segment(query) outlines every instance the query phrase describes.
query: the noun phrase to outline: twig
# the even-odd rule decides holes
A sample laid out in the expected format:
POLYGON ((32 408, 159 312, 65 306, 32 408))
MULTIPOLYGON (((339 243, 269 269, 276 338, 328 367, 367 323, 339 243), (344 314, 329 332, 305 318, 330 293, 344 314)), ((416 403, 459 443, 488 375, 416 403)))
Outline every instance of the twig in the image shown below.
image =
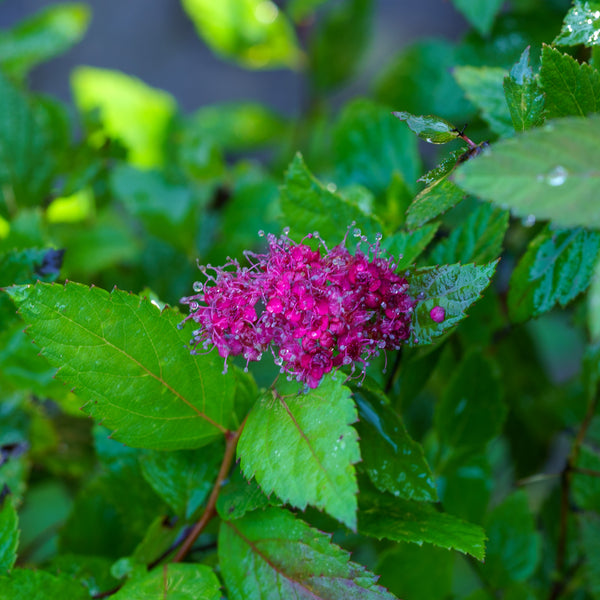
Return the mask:
POLYGON ((235 455, 237 443, 245 425, 246 420, 245 418, 238 430, 226 433, 226 447, 220 469, 203 514, 187 536, 173 559, 173 563, 182 561, 191 549, 194 543, 209 522, 216 514, 216 503, 223 484, 228 474, 235 455))

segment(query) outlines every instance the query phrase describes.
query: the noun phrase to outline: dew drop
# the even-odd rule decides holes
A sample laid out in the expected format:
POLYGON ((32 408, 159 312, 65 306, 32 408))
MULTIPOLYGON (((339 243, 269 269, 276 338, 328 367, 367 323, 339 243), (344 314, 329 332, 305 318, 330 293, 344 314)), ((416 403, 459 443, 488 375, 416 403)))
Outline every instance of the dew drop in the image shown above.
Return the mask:
POLYGON ((526 217, 522 219, 522 222, 523 226, 527 227, 531 227, 536 224, 536 219, 535 215, 531 214, 526 217))
POLYGON ((202 291, 203 287, 203 284, 200 282, 194 282, 192 287, 194 291, 198 292, 202 291))
POLYGON ((353 231, 353 236, 357 238, 361 236, 361 230, 357 228, 356 227, 353 231))
POLYGON ((259 230, 258 232, 258 236, 260 237, 264 237, 265 236, 265 232, 263 230, 259 230))
POLYGON ((285 236, 289 235, 290 231, 290 227, 288 226, 287 226, 283 228, 282 232, 285 236))
POLYGON ((563 185, 566 182, 568 174, 567 170, 562 166, 559 165, 553 168, 545 177, 545 181, 551 186, 555 187, 563 185))
POLYGON ((383 234, 379 232, 377 233, 376 233, 374 237, 375 237, 375 241, 378 242, 382 240, 383 236, 383 234))

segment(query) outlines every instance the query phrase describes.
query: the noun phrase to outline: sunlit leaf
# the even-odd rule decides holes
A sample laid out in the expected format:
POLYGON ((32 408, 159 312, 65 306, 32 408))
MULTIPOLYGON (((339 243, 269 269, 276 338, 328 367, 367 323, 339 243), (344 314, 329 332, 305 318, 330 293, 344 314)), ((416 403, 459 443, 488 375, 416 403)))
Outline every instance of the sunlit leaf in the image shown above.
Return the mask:
POLYGON ((5 600, 27 600, 31 599, 40 600, 54 600, 61 598, 72 600, 89 600, 89 592, 80 583, 64 575, 55 576, 40 570, 14 569, 10 576, 0 576, 0 599, 5 600))
POLYGON ((571 46, 582 44, 586 46, 594 46, 600 44, 600 3, 593 1, 574 0, 574 4, 569 10, 565 17, 562 29, 560 33, 554 41, 555 44, 571 46))

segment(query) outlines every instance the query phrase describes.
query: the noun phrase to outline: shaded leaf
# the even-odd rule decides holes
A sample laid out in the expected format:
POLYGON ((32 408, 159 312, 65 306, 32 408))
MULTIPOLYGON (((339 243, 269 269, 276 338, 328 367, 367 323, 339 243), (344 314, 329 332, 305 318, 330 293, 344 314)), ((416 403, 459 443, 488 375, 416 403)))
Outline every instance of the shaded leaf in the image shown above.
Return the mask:
POLYGON ((504 69, 495 67, 483 67, 462 66, 454 68, 454 76, 459 84, 463 89, 468 99, 480 109, 482 116, 489 125, 493 132, 502 137, 508 137, 514 134, 514 130, 510 112, 503 89, 503 82, 508 73, 504 69))
POLYGON ((531 128, 540 126, 544 122, 545 96, 536 77, 534 77, 532 69, 529 65, 529 45, 524 51, 518 63, 513 66, 509 76, 504 79, 503 87, 510 114, 515 131, 520 132, 531 128))
POLYGON ((213 51, 225 58, 235 61, 246 67, 255 69, 299 66, 301 54, 296 41, 293 27, 283 12, 279 10, 275 4, 266 3, 261 0, 221 0, 217 3, 210 0, 182 0, 182 6, 194 24, 199 34, 213 51))
POLYGON ((18 518, 13 498, 6 484, 0 491, 0 574, 5 574, 11 571, 15 563, 17 556, 17 550, 19 542, 19 527, 18 518))
POLYGON ((600 117, 594 116, 587 118, 568 118, 554 121, 546 126, 528 131, 515 138, 504 140, 493 145, 489 151, 458 167, 455 177, 458 184, 469 192, 491 201, 521 217, 532 215, 541 219, 551 219, 558 225, 564 227, 581 226, 591 228, 600 226, 600 213, 594 200, 597 192, 597 181, 600 176, 600 147, 597 142, 600 135, 600 117))
POLYGON ((439 512, 433 504, 406 500, 383 494, 364 496, 361 487, 361 499, 359 517, 359 532, 370 537, 416 543, 420 545, 425 542, 448 549, 454 549, 473 556, 479 560, 484 560, 486 535, 481 527, 466 522, 446 513, 439 512))
POLYGON ((580 533, 580 537, 586 563, 584 571, 588 586, 588 590, 594 599, 600 598, 600 516, 595 512, 587 512, 579 515, 580 533))
POLYGON ((402 231, 385 238, 382 241, 382 246, 386 251, 397 259, 397 270, 405 269, 412 265, 415 261, 422 253, 434 237, 439 227, 440 223, 432 223, 434 224, 425 225, 413 231, 408 232, 402 231))
POLYGON ((315 389, 300 395, 295 385, 284 386, 284 390, 264 392, 251 411, 238 444, 237 452, 244 475, 249 479, 254 477, 267 496, 273 492, 285 502, 302 509, 310 504, 326 512, 352 529, 356 527, 356 499, 357 487, 354 464, 360 460, 360 455, 356 431, 349 425, 358 419, 349 389, 329 376, 315 389))
POLYGON ((133 577, 112 597, 116 600, 148 600, 152 598, 160 598, 164 600, 219 600, 221 597, 219 581, 210 567, 198 564, 165 564, 149 572, 144 569, 139 572, 134 573, 133 577))
POLYGON ((512 274, 509 290, 508 301, 509 313, 513 321, 520 322, 549 311, 557 304, 564 307, 589 286, 600 247, 600 233, 587 231, 583 229, 553 229, 546 227, 531 243, 512 274))
POLYGON ((274 600, 300 599, 347 600, 393 600, 394 596, 376 584, 377 578, 362 566, 348 561, 350 554, 331 543, 329 536, 314 529, 288 512, 277 508, 271 508, 234 521, 222 521, 219 537, 219 559, 224 580, 231 600, 265 597, 274 600))
POLYGON ((357 225, 368 238, 374 240, 376 234, 382 232, 383 226, 375 216, 367 214, 356 205, 344 200, 338 195, 328 190, 312 175, 306 166, 300 154, 296 154, 286 173, 285 182, 281 190, 281 207, 283 215, 283 221, 287 227, 293 225, 295 230, 302 233, 318 231, 320 235, 328 245, 334 245, 341 242, 340 232, 345 226, 350 227, 353 222, 357 225))
POLYGON ((494 586, 501 588, 506 586, 507 582, 513 582, 525 581, 534 573, 541 556, 541 544, 540 535, 536 531, 535 522, 528 505, 527 494, 523 491, 519 491, 512 494, 491 512, 486 523, 486 531, 489 538, 487 549, 486 563, 481 567, 486 576, 494 586))
POLYGON ((540 81, 546 100, 547 118, 554 118, 572 116, 586 116, 591 113, 600 111, 600 73, 594 68, 586 64, 580 64, 570 56, 544 44, 542 52, 542 61, 540 69, 540 81))
POLYGON ((15 250, 0 255, 0 286, 8 286, 12 284, 20 284, 33 283, 39 279, 49 282, 53 281, 57 278, 64 251, 59 251, 48 249, 28 249, 19 251, 15 250))
POLYGON ((425 458, 422 446, 409 436, 403 423, 382 393, 378 394, 364 386, 353 391, 359 414, 359 422, 356 427, 360 440, 361 453, 364 467, 371 480, 379 490, 389 492, 398 497, 421 501, 437 501, 437 494, 433 476, 425 458))
MULTIPOLYGON (((597 510, 600 505, 600 478, 584 473, 579 473, 575 472, 573 476, 572 491, 573 489, 573 497, 578 507, 584 510, 589 510, 593 511, 597 510)), ((579 468, 593 471, 600 472, 600 454, 596 451, 587 445, 582 445, 575 465, 579 468)))
POLYGON ((502 400, 500 382, 496 372, 497 368, 493 363, 478 352, 470 352, 462 362, 454 374, 441 399, 436 405, 435 426, 441 442, 454 448, 483 446, 501 432, 507 410, 502 400))
POLYGON ((503 4, 503 0, 452 0, 455 7, 462 13, 472 26, 476 28, 481 35, 485 36, 490 32, 496 16, 500 10, 503 4))
POLYGON ((415 198, 407 210, 406 224, 409 228, 414 229, 421 226, 425 223, 441 215, 464 199, 466 195, 464 191, 451 181, 444 177, 421 191, 415 198))
POLYGON ((479 264, 489 262, 497 258, 501 253, 503 239, 509 224, 509 212, 495 209, 491 204, 481 203, 476 207, 460 225, 453 230, 451 235, 437 243, 429 255, 429 262, 439 264, 450 264, 458 262, 479 264))
POLYGON ((464 147, 453 151, 443 157, 439 165, 438 165, 419 178, 418 181, 425 183, 427 185, 432 184, 449 175, 457 165, 459 158, 469 151, 468 147, 464 147))
POLYGON ((387 108, 367 100, 359 99, 347 105, 342 112, 334 130, 333 148, 338 179, 347 183, 359 183, 377 194, 383 193, 389 186, 394 173, 400 173, 409 188, 413 189, 420 167, 420 162, 415 138, 406 128, 399 124, 387 108))
POLYGON ((34 67, 62 53, 81 40, 87 29, 90 19, 90 8, 84 3, 62 3, 47 7, 9 30, 0 32, 0 63, 5 71, 18 77, 22 77, 34 67))
POLYGON ((134 165, 143 168, 160 167, 164 162, 164 145, 170 123, 176 112, 176 102, 167 92, 150 87, 140 80, 117 71, 88 67, 78 67, 72 72, 71 81, 75 102, 79 110, 85 114, 97 111, 102 129, 96 132, 90 142, 99 148, 105 143, 107 138, 117 138, 128 150, 128 160, 134 165))
POLYGON ((52 365, 59 367, 58 378, 74 386, 80 396, 89 402, 83 408, 89 415, 102 419, 105 425, 114 430, 114 438, 132 446, 162 449, 177 449, 199 447, 221 436, 231 418, 233 378, 221 375, 221 366, 211 357, 193 357, 185 346, 189 335, 176 328, 182 317, 172 310, 160 312, 147 300, 116 290, 110 294, 103 290, 69 283, 64 286, 45 284, 11 287, 8 291, 26 322, 31 325, 30 333, 52 365), (87 347, 86 353, 79 351, 82 346, 87 347))
POLYGON ((440 336, 466 316, 465 312, 470 305, 478 299, 483 291, 489 284, 496 268, 497 261, 480 266, 455 264, 418 269, 409 276, 409 295, 417 299, 412 326, 411 345, 422 345, 431 343, 435 338, 440 336), (443 319, 440 323, 433 319, 431 311, 435 308, 438 313, 443 309, 443 319))
POLYGON ((565 17, 561 31, 553 43, 560 45, 574 46, 580 44, 587 46, 594 46, 600 44, 600 3, 593 1, 574 0, 574 4, 569 10, 565 17))
POLYGON ((429 143, 438 144, 443 144, 451 141, 457 138, 459 132, 453 124, 445 120, 433 115, 413 115, 407 112, 393 112, 392 114, 400 120, 406 122, 408 126, 419 138, 423 139, 429 143))

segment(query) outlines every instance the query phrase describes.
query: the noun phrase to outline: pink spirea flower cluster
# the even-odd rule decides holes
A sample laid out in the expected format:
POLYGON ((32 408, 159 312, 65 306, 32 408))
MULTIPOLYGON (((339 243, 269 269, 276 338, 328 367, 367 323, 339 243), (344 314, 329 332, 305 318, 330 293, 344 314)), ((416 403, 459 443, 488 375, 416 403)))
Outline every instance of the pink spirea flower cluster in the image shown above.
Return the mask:
POLYGON ((206 283, 195 283, 194 290, 199 293, 180 300, 191 308, 184 322, 190 319, 200 326, 193 332, 192 352, 215 346, 222 357, 241 355, 248 361, 257 361, 268 348, 281 370, 312 388, 316 388, 324 375, 343 365, 350 365, 354 373, 357 363, 364 374, 369 358, 377 355, 383 350, 396 350, 409 338, 411 318, 415 302, 407 295, 408 285, 406 279, 396 273, 394 259, 382 257, 378 241, 363 254, 360 242, 353 256, 343 243, 329 250, 320 239, 319 249, 314 250, 308 245, 291 241, 286 232, 281 236, 268 235, 268 252, 264 254, 245 253, 249 266, 242 266, 232 259, 223 267, 200 267, 206 278, 206 283))

